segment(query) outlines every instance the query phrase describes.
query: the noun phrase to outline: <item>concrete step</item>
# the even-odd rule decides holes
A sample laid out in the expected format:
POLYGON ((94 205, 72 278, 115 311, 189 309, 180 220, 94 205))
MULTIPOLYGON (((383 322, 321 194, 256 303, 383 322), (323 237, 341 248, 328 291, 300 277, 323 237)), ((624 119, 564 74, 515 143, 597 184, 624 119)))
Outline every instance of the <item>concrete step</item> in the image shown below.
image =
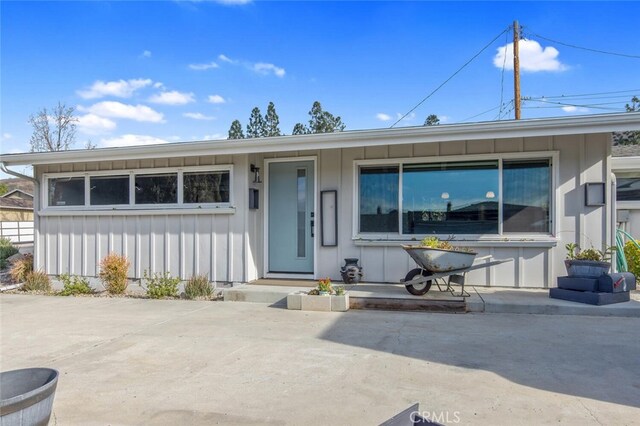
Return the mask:
POLYGON ((443 300, 434 300, 418 298, 409 299, 405 298, 356 297, 350 296, 350 309, 371 310, 402 311, 437 312, 442 313, 466 313, 467 309, 465 301, 443 300))
POLYGON ((286 306, 286 299, 287 295, 293 292, 305 290, 308 291, 308 288, 300 287, 286 287, 278 286, 256 285, 248 285, 242 284, 229 288, 223 289, 223 300, 237 302, 261 303, 268 304, 282 304, 286 306))

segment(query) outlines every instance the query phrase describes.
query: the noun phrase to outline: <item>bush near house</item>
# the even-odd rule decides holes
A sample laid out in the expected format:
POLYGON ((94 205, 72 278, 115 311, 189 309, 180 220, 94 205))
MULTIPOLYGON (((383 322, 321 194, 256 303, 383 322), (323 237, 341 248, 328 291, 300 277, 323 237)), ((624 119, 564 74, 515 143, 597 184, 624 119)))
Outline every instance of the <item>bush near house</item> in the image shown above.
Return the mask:
MULTIPOLYGON (((631 272, 638 278, 640 278, 640 250, 632 241, 628 241, 624 247, 624 252, 627 262, 629 272, 631 272)), ((640 239, 638 242, 640 245, 640 239)))
POLYGON ((204 275, 194 275, 189 279, 185 285, 185 296, 189 299, 206 298, 210 298, 213 293, 213 288, 209 281, 208 276, 204 275))
POLYGON ((178 286, 181 280, 176 277, 171 277, 168 271, 163 274, 157 273, 150 273, 145 270, 143 276, 143 281, 145 281, 146 292, 148 297, 155 299, 166 297, 178 297, 178 286))
POLYGON ((66 274, 59 275, 59 279, 63 282, 63 290, 57 293, 58 295, 63 296, 67 296, 83 294, 94 294, 94 289, 90 285, 88 280, 84 278, 78 276, 66 274))
POLYGON ((7 262, 7 258, 19 252, 19 251, 12 243, 10 239, 2 237, 0 240, 0 269, 4 269, 8 266, 7 262))
POLYGON ((51 291, 51 281, 48 275, 47 275, 42 271, 32 271, 27 273, 22 289, 24 291, 32 291, 47 292, 47 293, 51 291))
POLYGON ((10 270, 10 275, 12 280, 17 283, 21 283, 24 282, 28 273, 33 271, 34 264, 33 261, 33 255, 27 253, 23 258, 13 261, 10 270))
POLYGON ((100 265, 100 271, 99 276, 108 293, 113 294, 124 294, 127 288, 128 284, 127 276, 130 263, 126 256, 122 256, 115 253, 110 253, 101 260, 100 265))

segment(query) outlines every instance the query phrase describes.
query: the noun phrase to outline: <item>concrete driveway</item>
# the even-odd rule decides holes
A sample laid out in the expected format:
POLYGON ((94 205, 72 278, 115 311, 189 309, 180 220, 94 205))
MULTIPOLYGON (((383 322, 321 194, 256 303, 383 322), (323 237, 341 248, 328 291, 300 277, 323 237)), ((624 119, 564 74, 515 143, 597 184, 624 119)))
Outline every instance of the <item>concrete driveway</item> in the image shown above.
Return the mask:
POLYGON ((47 365, 61 372, 52 421, 60 425, 201 424, 378 424, 414 402, 421 402, 421 411, 449 424, 632 424, 640 422, 640 318, 486 314, 439 314, 372 312, 322 313, 288 311, 260 304, 6 295, 0 296, 1 370, 47 365))

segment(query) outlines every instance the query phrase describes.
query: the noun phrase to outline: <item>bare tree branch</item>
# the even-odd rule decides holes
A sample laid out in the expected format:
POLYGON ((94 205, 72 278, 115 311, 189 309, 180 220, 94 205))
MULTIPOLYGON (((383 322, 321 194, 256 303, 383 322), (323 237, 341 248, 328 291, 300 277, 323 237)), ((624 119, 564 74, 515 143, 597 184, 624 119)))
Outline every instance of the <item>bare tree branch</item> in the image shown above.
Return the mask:
POLYGON ((30 115, 29 122, 33 128, 33 132, 30 140, 31 152, 48 151, 57 151, 68 150, 75 142, 76 128, 76 124, 78 120, 74 115, 75 109, 59 102, 57 106, 53 108, 52 115, 46 108, 42 108, 36 115, 30 115))

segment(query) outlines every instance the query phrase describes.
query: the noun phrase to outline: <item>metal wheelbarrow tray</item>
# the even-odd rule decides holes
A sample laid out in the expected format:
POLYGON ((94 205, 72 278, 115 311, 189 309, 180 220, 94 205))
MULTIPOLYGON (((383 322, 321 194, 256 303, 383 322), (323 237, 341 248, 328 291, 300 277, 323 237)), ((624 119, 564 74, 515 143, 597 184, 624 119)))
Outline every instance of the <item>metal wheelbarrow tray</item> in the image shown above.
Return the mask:
POLYGON ((403 245, 402 247, 416 263, 420 267, 410 271, 400 282, 404 284, 408 292, 414 295, 424 295, 430 290, 433 281, 442 292, 441 284, 446 287, 444 291, 448 291, 453 295, 463 297, 470 296, 464 289, 466 273, 473 270, 485 268, 513 260, 511 259, 499 260, 473 265, 478 253, 437 249, 428 247, 403 245), (461 284, 461 291, 459 295, 455 295, 451 284, 461 284))

